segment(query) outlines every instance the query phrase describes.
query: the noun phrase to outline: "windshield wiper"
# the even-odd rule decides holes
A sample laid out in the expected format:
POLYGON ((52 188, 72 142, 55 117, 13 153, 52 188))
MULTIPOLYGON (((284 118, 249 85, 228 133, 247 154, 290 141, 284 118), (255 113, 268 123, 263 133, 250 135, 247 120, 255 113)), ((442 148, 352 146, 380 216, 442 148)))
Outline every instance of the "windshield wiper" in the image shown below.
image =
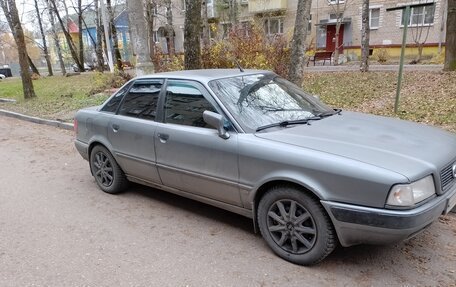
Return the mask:
POLYGON ((323 118, 319 116, 313 116, 315 117, 310 117, 305 119, 295 120, 291 120, 279 122, 262 126, 258 127, 256 130, 256 132, 263 131, 261 130, 267 129, 273 127, 285 127, 290 125, 301 124, 307 124, 311 121, 319 120, 323 118))
POLYGON ((337 114, 340 115, 342 111, 341 109, 332 109, 334 110, 324 112, 317 114, 317 116, 322 118, 330 116, 337 114))

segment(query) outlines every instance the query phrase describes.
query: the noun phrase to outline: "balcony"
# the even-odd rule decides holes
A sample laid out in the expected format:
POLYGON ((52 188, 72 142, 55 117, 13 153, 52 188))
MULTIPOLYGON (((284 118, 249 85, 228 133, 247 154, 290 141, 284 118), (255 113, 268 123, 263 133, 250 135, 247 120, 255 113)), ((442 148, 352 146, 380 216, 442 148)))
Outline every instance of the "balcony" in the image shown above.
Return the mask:
POLYGON ((248 5, 249 13, 266 13, 271 12, 282 11, 287 9, 287 0, 249 0, 248 5))

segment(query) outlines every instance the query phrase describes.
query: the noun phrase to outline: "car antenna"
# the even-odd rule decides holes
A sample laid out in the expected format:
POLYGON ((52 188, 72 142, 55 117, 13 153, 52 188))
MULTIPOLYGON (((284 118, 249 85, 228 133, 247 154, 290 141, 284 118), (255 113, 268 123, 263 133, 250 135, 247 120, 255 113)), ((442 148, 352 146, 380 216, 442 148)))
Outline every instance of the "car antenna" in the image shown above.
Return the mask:
POLYGON ((237 59, 235 58, 234 60, 237 66, 240 71, 240 72, 244 72, 244 70, 237 59))

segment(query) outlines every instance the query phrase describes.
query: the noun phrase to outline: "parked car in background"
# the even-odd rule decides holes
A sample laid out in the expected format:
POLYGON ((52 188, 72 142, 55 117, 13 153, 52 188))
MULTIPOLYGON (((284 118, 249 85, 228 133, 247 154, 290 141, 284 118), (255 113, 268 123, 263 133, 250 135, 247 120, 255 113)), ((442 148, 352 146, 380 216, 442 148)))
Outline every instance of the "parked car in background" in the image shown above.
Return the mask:
MULTIPOLYGON (((84 67, 85 71, 90 71, 94 69, 94 66, 92 64, 84 63, 84 67)), ((72 67, 73 71, 76 72, 80 72, 78 67, 77 64, 73 64, 72 67)))
POLYGON ((0 79, 5 79, 7 77, 5 75, 1 74, 0 75, 0 79))
POLYGON ((251 218, 270 248, 279 256, 290 262, 306 265, 315 264, 332 252, 337 245, 350 246, 363 243, 386 244, 406 239, 415 235, 453 208, 456 202, 456 135, 436 128, 406 121, 330 108, 293 84, 271 72, 252 70, 198 70, 155 74, 136 78, 130 81, 100 106, 80 110, 75 117, 76 147, 83 158, 89 161, 90 169, 100 189, 108 193, 116 193, 126 190, 130 181, 151 186, 222 208, 251 218))

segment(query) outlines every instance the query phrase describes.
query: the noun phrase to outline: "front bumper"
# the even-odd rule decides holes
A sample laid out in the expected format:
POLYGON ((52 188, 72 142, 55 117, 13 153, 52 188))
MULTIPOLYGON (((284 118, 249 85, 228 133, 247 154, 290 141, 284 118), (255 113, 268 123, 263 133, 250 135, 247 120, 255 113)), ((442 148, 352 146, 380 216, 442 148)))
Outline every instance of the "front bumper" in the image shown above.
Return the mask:
POLYGON ((321 201, 331 218, 337 233, 341 245, 345 247, 360 244, 387 244, 403 240, 414 236, 432 223, 441 215, 450 211, 450 203, 455 201, 456 197, 456 183, 452 189, 443 194, 416 208, 409 210, 396 210, 372 208, 346 204, 327 201, 321 201))

